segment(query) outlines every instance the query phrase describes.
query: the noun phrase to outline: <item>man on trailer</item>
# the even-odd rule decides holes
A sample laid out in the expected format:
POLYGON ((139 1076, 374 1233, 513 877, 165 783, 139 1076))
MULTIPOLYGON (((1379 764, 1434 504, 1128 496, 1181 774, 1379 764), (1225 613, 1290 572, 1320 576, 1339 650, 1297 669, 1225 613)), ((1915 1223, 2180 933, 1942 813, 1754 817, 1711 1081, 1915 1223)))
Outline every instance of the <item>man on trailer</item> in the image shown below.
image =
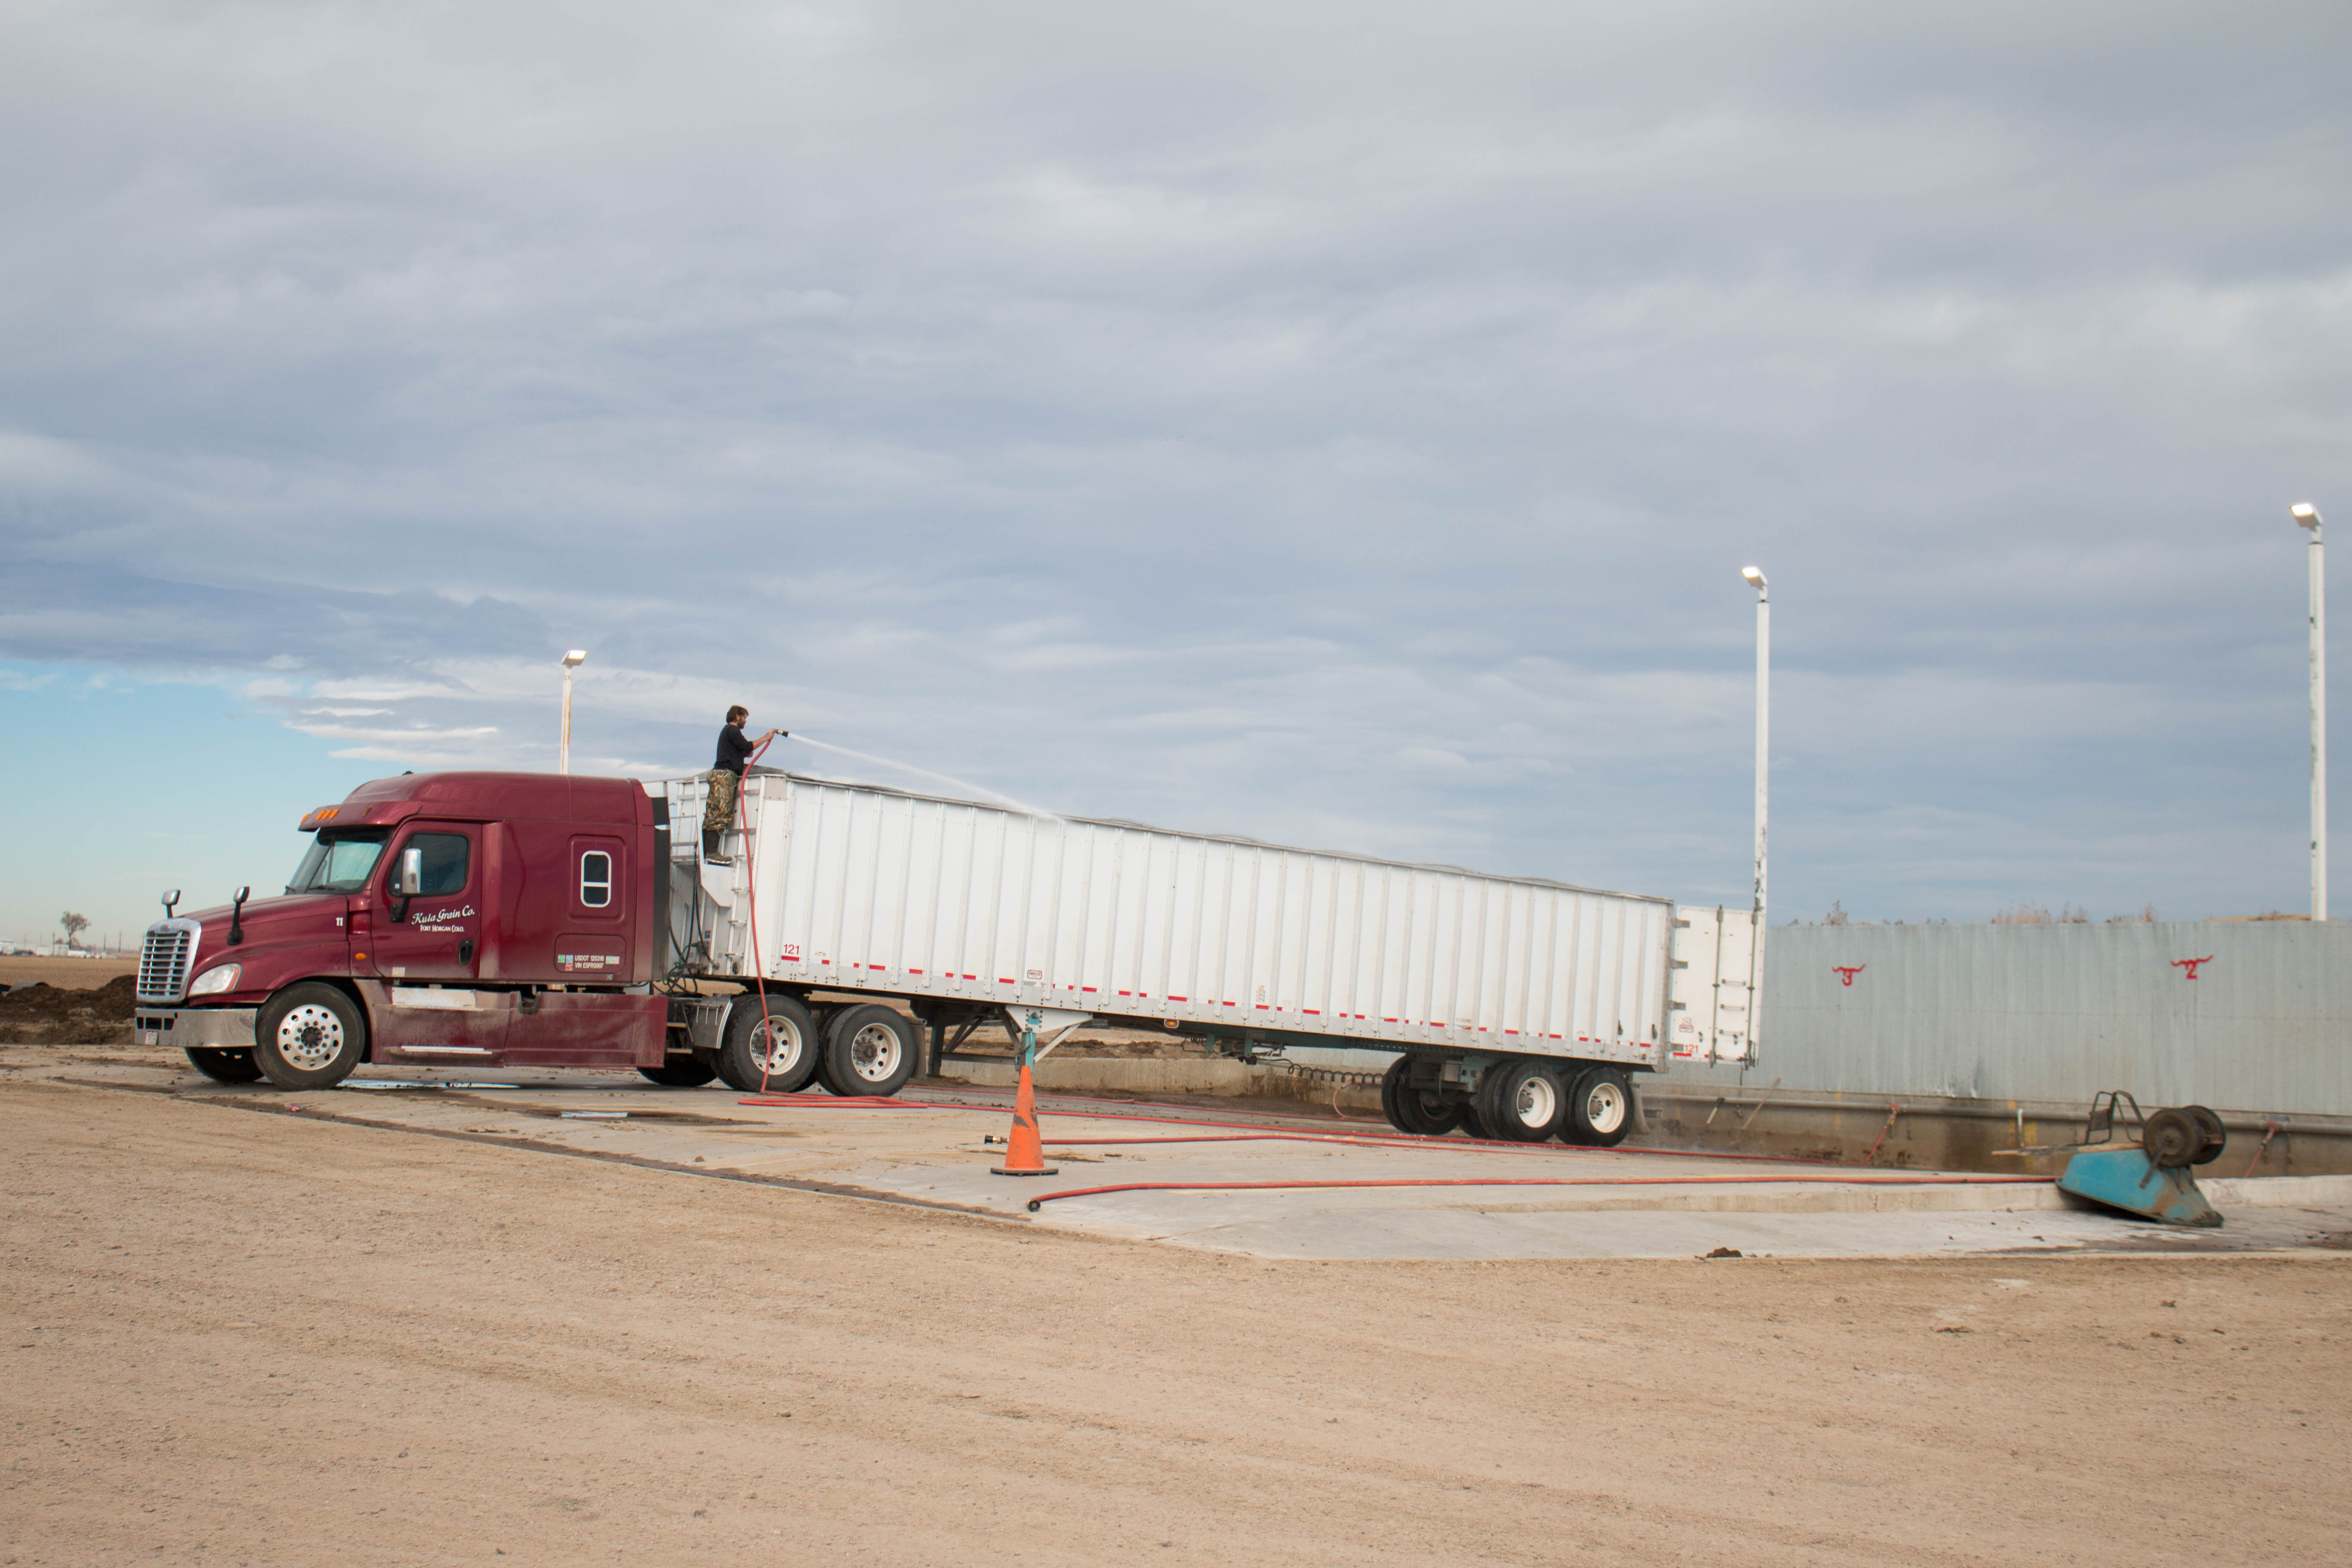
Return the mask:
POLYGON ((749 710, 739 704, 728 710, 725 724, 719 735, 714 766, 706 776, 708 786, 703 837, 704 859, 711 865, 732 865, 732 858, 720 851, 720 835, 731 825, 744 772, 750 758, 768 741, 789 733, 780 729, 772 729, 756 741, 747 738, 743 731, 749 710))

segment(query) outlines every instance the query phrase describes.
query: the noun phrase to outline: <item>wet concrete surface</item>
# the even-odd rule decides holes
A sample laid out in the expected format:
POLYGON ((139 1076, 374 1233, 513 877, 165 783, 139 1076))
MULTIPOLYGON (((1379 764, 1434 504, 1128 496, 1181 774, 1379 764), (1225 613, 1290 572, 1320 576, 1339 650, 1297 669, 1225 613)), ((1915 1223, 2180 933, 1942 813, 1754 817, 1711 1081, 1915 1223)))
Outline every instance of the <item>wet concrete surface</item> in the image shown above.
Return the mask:
POLYGON ((1696 1257, 1728 1248, 1746 1256, 1811 1258, 2075 1253, 2231 1253, 2352 1248, 2352 1177, 2210 1184, 2228 1224, 2219 1230, 2182 1230, 2084 1206, 2044 1183, 1638 1150, 1599 1151, 1402 1138, 1381 1124, 1246 1107, 1041 1095, 1039 1116, 1055 1176, 999 1177, 1011 1096, 1003 1090, 935 1083, 912 1086, 893 1102, 875 1107, 814 1093, 764 1105, 717 1084, 698 1090, 656 1088, 630 1072, 373 1068, 331 1091, 288 1094, 265 1086, 229 1086, 129 1054, 64 1060, 13 1049, 7 1068, 117 1090, 168 1095, 214 1111, 328 1119, 397 1134, 466 1139, 537 1152, 985 1215, 1013 1224, 1257 1257, 1309 1259, 1486 1259, 1696 1257), (1132 1190, 1059 1197, 1086 1187, 1273 1183, 1256 1190, 1132 1190), (1313 1186, 1313 1183, 1431 1183, 1427 1185, 1313 1186))

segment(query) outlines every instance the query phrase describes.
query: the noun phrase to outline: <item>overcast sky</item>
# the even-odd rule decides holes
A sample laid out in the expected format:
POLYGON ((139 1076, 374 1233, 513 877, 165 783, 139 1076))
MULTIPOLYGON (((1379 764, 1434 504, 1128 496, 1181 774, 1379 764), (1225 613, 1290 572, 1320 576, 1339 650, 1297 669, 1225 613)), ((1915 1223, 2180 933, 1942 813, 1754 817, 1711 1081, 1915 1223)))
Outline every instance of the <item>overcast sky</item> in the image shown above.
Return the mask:
MULTIPOLYGON (((0 712, 10 735, 0 934, 38 933, 68 905, 134 931, 169 882, 201 904, 284 879, 299 812, 401 768, 553 766, 559 653, 583 647, 573 765, 656 777, 705 766, 722 709, 1056 808, 1717 901, 1748 897, 1756 561, 1774 585, 1774 900, 1779 916, 1979 919, 2021 900, 2186 917, 2305 907, 2305 548, 2284 509, 2306 498, 2352 523, 2352 8, 2321 5, 976 5, 12 4, 0 7, 0 712)), ((795 745, 769 760, 907 785, 926 782, 795 745)))

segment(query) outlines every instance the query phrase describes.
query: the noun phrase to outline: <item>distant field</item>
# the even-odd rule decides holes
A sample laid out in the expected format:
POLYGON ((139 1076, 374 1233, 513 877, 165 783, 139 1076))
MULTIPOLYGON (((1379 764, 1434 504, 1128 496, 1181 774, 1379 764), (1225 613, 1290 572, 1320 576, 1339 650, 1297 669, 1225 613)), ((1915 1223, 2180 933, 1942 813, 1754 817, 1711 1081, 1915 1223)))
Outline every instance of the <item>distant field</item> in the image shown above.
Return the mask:
POLYGON ((39 982, 60 987, 95 989, 119 975, 135 973, 138 961, 133 957, 81 959, 12 956, 0 956, 0 984, 19 984, 39 982))

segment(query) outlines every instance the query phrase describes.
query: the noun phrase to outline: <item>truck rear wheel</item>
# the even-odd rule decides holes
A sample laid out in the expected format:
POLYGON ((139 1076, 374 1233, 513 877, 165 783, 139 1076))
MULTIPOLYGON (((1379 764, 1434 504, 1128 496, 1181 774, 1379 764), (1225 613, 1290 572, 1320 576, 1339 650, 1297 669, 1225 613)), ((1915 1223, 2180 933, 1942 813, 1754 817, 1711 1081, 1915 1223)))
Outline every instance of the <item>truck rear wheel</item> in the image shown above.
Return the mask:
POLYGON ((1411 1058, 1401 1058, 1389 1068, 1382 1079, 1382 1109, 1392 1129, 1416 1136, 1441 1136, 1449 1131, 1460 1121, 1461 1107, 1447 1103, 1440 1095, 1417 1089, 1411 1083, 1411 1058))
POLYGON ((1576 1080, 1559 1133, 1563 1142, 1583 1146, 1613 1147, 1624 1141, 1632 1130, 1633 1095, 1629 1079, 1620 1069, 1598 1065, 1587 1069, 1576 1080))
POLYGON ((258 1015, 253 1059, 261 1075, 281 1089, 327 1089, 346 1078, 365 1056, 366 1025, 361 1008, 341 990, 318 982, 291 985, 273 995, 258 1015))
POLYGON ((255 1063, 253 1050, 213 1047, 184 1047, 184 1054, 194 1068, 208 1078, 219 1082, 235 1084, 254 1082, 263 1078, 262 1071, 255 1063))
POLYGON ((1487 1069, 1477 1090, 1480 1119, 1496 1137, 1509 1141, 1536 1143, 1549 1140, 1561 1123, 1566 1097, 1560 1079, 1549 1064, 1528 1058, 1507 1060, 1487 1069))
POLYGON ((714 1064, 701 1056, 673 1057, 658 1068, 641 1067, 637 1068, 642 1077, 656 1084, 667 1087, 692 1088, 707 1084, 719 1075, 714 1064))
POLYGON ((886 1006, 870 1005, 845 1008, 830 1020, 819 1074, 829 1089, 843 1097, 894 1095, 911 1078, 919 1053, 914 1026, 905 1016, 886 1006))
POLYGON ((1476 1097, 1461 1100, 1457 1106, 1458 1127, 1471 1139, 1482 1141, 1494 1141, 1496 1135, 1488 1129, 1480 1111, 1476 1097))
POLYGON ((803 1089, 818 1069, 818 1034, 807 1007, 791 996, 770 994, 766 999, 764 1023, 760 996, 748 994, 737 998, 729 1015, 716 1067, 717 1075, 740 1093, 794 1093, 803 1089))

